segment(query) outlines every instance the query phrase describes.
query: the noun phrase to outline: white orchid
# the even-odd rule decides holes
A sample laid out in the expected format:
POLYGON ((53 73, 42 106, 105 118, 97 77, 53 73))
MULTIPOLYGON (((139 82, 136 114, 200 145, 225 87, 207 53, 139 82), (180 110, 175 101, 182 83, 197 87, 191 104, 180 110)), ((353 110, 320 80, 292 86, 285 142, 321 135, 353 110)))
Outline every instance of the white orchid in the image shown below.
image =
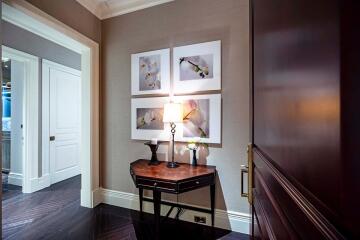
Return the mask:
POLYGON ((155 113, 152 111, 148 112, 147 111, 144 117, 144 121, 146 124, 150 124, 154 119, 155 121, 155 113))

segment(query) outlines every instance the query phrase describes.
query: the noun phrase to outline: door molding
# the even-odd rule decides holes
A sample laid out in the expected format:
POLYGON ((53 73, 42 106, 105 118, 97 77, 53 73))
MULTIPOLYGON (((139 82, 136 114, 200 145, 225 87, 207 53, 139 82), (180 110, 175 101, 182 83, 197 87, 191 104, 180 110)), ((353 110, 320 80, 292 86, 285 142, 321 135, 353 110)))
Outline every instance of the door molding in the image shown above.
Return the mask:
MULTIPOLYGON (((258 179, 261 184, 261 186, 267 193, 267 199, 269 199, 273 208, 277 211, 277 215, 290 236, 295 236, 295 230, 290 228, 290 224, 288 224, 282 209, 276 204, 276 200, 280 196, 273 196, 270 187, 266 185, 262 175, 271 175, 281 189, 292 202, 302 213, 307 219, 310 222, 315 226, 320 234, 326 239, 332 239, 334 240, 345 239, 343 235, 337 231, 336 227, 330 223, 330 221, 321 213, 317 209, 309 200, 309 196, 304 196, 298 188, 273 164, 273 160, 257 147, 254 147, 254 153, 256 156, 254 159, 255 166, 262 166, 260 167, 255 167, 256 174, 254 176, 258 179)), ((272 235, 270 224, 264 221, 268 235, 272 235)), ((253 189, 255 197, 259 195, 257 188, 253 189)), ((257 204, 261 205, 260 196, 257 204)))
POLYGON ((95 207, 94 194, 99 187, 99 44, 42 11, 24 0, 5 0, 2 4, 2 19, 38 35, 42 37, 81 54, 81 66, 82 70, 81 81, 81 103, 82 107, 81 112, 81 158, 80 162, 82 172, 81 177, 81 205, 87 207, 95 207))
POLYGON ((38 57, 4 46, 2 46, 2 52, 3 56, 24 63, 25 69, 25 74, 23 102, 23 121, 24 141, 22 167, 23 167, 22 179, 23 193, 31 193, 31 179, 37 177, 38 177, 38 143, 39 135, 38 137, 39 121, 39 98, 38 100, 39 92, 39 61, 38 57))

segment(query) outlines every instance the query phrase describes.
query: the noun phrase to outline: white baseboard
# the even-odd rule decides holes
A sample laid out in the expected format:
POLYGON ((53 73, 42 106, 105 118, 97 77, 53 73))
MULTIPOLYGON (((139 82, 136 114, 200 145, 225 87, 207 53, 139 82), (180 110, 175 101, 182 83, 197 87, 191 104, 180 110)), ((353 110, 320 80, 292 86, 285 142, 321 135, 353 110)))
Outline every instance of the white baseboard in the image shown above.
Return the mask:
MULTIPOLYGON (((231 211, 227 211, 216 209, 215 212, 215 226, 219 228, 226 229, 246 234, 249 234, 251 220, 251 216, 248 214, 231 211)), ((121 207, 135 210, 139 210, 139 200, 137 194, 121 192, 119 191, 104 189, 100 188, 94 192, 94 202, 102 202, 107 204, 121 207)), ((187 210, 181 215, 180 219, 185 221, 194 222, 194 216, 202 216, 206 217, 207 222, 206 226, 211 224, 211 218, 210 214, 203 213, 187 210)), ((149 202, 143 202, 143 208, 144 212, 153 213, 153 204, 149 202)), ((161 210, 161 215, 165 216, 170 207, 162 205, 161 210)), ((174 217, 175 212, 174 210, 170 217, 174 217)))
POLYGON ((10 172, 8 178, 8 184, 19 186, 22 186, 23 184, 23 178, 22 174, 10 172))
POLYGON ((92 206, 95 207, 99 204, 103 202, 103 195, 102 197, 103 190, 102 188, 98 188, 92 192, 92 206))
POLYGON ((38 191, 50 186, 50 176, 51 175, 47 174, 39 178, 32 178, 30 181, 30 187, 29 192, 25 192, 27 193, 30 193, 38 191))

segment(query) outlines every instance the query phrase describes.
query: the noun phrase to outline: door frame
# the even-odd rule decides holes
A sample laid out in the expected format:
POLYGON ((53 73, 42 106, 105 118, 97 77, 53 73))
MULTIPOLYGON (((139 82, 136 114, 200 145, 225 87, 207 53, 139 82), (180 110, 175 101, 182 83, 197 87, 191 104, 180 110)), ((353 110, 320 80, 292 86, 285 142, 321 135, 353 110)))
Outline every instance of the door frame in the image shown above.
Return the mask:
POLYGON ((22 190, 24 193, 28 193, 32 192, 31 181, 34 177, 37 177, 38 171, 38 152, 37 150, 38 146, 36 140, 38 138, 39 120, 38 122, 39 112, 38 98, 39 94, 39 58, 35 56, 13 49, 3 45, 2 48, 2 57, 6 57, 24 63, 25 69, 25 74, 23 94, 23 119, 24 145, 22 149, 22 179, 18 179, 22 182, 22 190))
POLYGON ((27 2, 20 0, 5 0, 2 4, 2 19, 51 41, 81 54, 81 69, 82 73, 81 78, 81 107, 81 149, 80 166, 82 170, 81 179, 81 206, 92 208, 101 202, 99 186, 99 44, 54 18, 27 2))

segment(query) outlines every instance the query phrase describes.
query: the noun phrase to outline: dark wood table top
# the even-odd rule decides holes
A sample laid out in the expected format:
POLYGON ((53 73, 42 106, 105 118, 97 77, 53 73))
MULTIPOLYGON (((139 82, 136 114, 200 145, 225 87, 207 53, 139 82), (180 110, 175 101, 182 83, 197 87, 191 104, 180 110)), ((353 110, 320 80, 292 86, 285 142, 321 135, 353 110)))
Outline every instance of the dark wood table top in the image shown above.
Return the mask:
POLYGON ((162 162, 158 165, 148 165, 149 161, 150 160, 140 159, 130 164, 131 169, 136 176, 139 177, 171 181, 177 182, 182 180, 194 178, 207 175, 211 175, 216 173, 216 167, 214 166, 203 165, 193 166, 189 164, 183 163, 179 163, 179 167, 175 168, 167 168, 167 162, 162 162))

